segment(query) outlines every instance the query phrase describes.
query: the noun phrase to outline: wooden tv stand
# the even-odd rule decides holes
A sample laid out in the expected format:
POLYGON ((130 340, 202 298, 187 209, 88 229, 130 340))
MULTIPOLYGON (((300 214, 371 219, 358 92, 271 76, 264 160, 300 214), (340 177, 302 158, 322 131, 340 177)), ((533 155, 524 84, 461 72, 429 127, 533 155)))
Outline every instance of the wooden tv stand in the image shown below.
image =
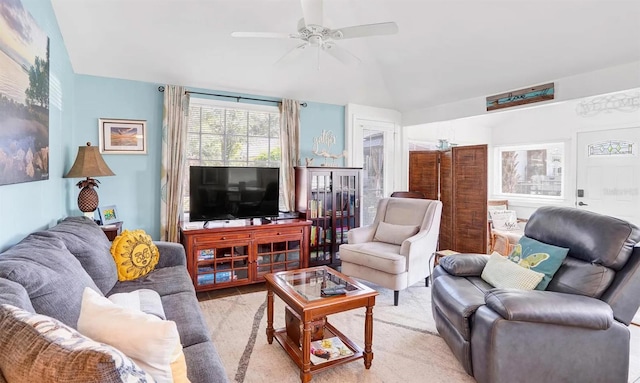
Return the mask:
POLYGON ((273 221, 269 224, 200 228, 190 230, 188 222, 180 226, 181 242, 185 248, 187 260, 187 267, 196 291, 203 291, 262 282, 266 274, 279 271, 291 270, 308 267, 310 221, 295 219, 273 221))

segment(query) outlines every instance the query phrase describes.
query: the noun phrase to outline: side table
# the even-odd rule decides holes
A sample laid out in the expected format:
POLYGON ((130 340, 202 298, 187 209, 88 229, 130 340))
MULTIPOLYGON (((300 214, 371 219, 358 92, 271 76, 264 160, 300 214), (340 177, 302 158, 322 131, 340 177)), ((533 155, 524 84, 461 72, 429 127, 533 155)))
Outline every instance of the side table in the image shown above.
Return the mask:
POLYGON ((122 226, 123 222, 117 222, 112 224, 101 226, 100 226, 103 231, 109 240, 112 241, 120 234, 122 230, 122 226))

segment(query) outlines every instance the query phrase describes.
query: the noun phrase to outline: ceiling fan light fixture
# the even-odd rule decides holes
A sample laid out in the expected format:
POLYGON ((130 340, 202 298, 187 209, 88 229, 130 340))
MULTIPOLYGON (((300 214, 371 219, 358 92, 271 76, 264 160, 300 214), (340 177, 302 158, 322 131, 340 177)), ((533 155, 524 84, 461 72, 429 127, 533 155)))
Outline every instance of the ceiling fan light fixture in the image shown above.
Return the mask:
POLYGON ((232 32, 233 37, 281 38, 299 39, 304 43, 297 46, 276 62, 288 61, 292 57, 297 56, 299 52, 310 46, 318 48, 316 53, 319 55, 320 50, 324 50, 339 61, 348 65, 356 65, 360 64, 360 59, 339 46, 334 44, 334 40, 340 40, 393 34, 398 33, 398 25, 394 22, 387 22, 372 24, 357 25, 334 29, 323 26, 323 0, 300 0, 303 8, 303 16, 297 23, 297 34, 292 34, 265 32, 232 32))
POLYGON ((309 37, 308 41, 311 46, 320 46, 324 43, 323 42, 322 36, 317 35, 313 35, 309 37))

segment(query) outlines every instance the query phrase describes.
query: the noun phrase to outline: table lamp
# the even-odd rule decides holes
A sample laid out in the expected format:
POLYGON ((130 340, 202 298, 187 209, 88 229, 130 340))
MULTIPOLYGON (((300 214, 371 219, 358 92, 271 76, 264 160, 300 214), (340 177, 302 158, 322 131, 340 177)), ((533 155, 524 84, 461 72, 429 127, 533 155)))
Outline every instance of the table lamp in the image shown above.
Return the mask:
POLYGON ((78 196, 78 206, 81 211, 93 219, 93 212, 97 209, 99 202, 98 194, 94 188, 98 188, 99 181, 91 177, 102 176, 111 176, 115 175, 104 161, 99 151, 98 147, 92 146, 88 141, 86 146, 79 146, 75 161, 71 169, 63 178, 71 178, 86 177, 86 179, 81 181, 76 184, 81 190, 78 196))

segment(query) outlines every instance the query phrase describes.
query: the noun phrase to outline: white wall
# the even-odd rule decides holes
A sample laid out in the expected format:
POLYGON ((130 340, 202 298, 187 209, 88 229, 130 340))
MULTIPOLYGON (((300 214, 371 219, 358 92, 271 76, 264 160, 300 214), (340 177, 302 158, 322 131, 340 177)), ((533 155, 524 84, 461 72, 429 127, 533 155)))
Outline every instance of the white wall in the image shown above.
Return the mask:
MULTIPOLYGON (((583 131, 614 129, 640 126, 640 86, 636 88, 609 94, 603 96, 627 97, 632 104, 623 111, 615 109, 600 112, 588 117, 581 115, 579 105, 582 101, 589 102, 602 96, 561 101, 527 108, 520 108, 446 121, 423 124, 405 127, 406 137, 411 140, 432 141, 442 138, 461 144, 489 143, 489 198, 505 198, 497 195, 496 179, 493 175, 495 171, 494 148, 498 146, 565 141, 565 199, 554 203, 574 207, 576 182, 576 141, 577 133, 583 131)), ((537 207, 553 203, 546 200, 526 199, 510 199, 510 206, 516 210, 520 218, 527 218, 537 207)))
MULTIPOLYGON (((555 99, 544 104, 549 104, 602 94, 640 87, 640 60, 636 62, 554 80, 542 81, 538 84, 523 84, 512 89, 504 89, 505 92, 554 81, 555 85, 555 99)), ((499 112, 486 112, 486 97, 491 95, 484 95, 479 97, 448 104, 406 112, 402 114, 403 126, 410 126, 439 121, 447 121, 466 117, 499 113, 499 112)))

